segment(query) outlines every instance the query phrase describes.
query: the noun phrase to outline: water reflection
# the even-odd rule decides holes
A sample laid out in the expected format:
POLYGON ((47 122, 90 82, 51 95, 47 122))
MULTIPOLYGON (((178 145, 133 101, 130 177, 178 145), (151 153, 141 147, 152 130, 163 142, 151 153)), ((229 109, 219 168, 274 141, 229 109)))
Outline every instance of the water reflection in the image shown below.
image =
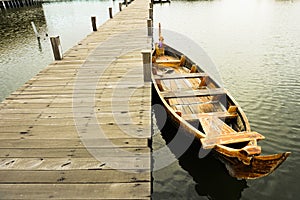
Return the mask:
POLYGON ((46 32, 47 25, 43 9, 41 5, 40 6, 26 7, 15 9, 11 9, 5 10, 0 13, 0 57, 1 55, 0 64, 0 73, 1 77, 0 84, 1 84, 0 91, 0 101, 6 96, 17 88, 48 64, 51 60, 51 53, 48 39, 45 34, 41 34, 41 38, 39 42, 34 33, 31 22, 34 22, 40 33, 46 32))
MULTIPOLYGON (((178 162, 182 169, 186 171, 192 178, 195 184, 194 185, 196 193, 200 196, 208 197, 210 199, 240 199, 243 190, 248 187, 246 180, 238 180, 230 176, 227 171, 224 165, 211 154, 199 160, 198 153, 201 147, 199 141, 195 139, 192 144, 184 154, 179 157, 178 151, 174 148, 169 148, 176 158, 178 156, 178 162)), ((179 146, 186 142, 182 140, 190 140, 190 137, 185 134, 172 126, 170 121, 168 121, 164 124, 159 123, 164 120, 160 114, 161 112, 157 106, 153 106, 153 111, 157 122, 156 124, 161 131, 154 134, 160 134, 164 140, 163 142, 159 137, 155 137, 154 143, 162 143, 165 141, 166 145, 172 141, 176 134, 181 134, 182 141, 179 143, 171 146, 174 147, 179 146)), ((157 191, 154 190, 153 198, 162 199, 169 198, 170 194, 157 191)), ((154 172, 154 184, 161 181, 159 176, 155 174, 160 172, 154 172)), ((160 103, 158 97, 154 95, 153 98, 153 104, 160 103)), ((177 174, 175 171, 174 176, 182 176, 182 174, 177 174)), ((176 182, 176 177, 173 177, 172 181, 176 182)), ((194 196, 186 199, 197 198, 194 194, 194 196)), ((154 162, 159 162, 159 160, 154 160, 154 162)), ((193 184, 190 183, 190 188, 193 184)))
POLYGON ((24 44, 27 38, 34 38, 35 36, 31 25, 31 21, 35 23, 37 27, 46 27, 46 21, 45 17, 44 12, 41 5, 39 6, 34 6, 34 7, 9 10, 6 10, 0 13, 0 33, 1 37, 0 44, 1 45, 0 52, 4 52, 3 53, 21 46, 20 44, 24 44))

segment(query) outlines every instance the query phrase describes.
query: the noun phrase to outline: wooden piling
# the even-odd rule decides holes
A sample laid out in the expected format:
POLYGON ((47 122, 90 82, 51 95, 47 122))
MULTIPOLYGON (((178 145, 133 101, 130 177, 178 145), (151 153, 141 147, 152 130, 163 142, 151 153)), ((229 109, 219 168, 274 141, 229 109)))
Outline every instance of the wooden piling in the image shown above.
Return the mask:
POLYGON ((37 30, 35 25, 33 21, 31 21, 31 24, 36 37, 39 41, 40 37, 37 30))
POLYGON ((60 41, 59 36, 55 36, 57 37, 50 37, 51 44, 55 60, 62 60, 62 55, 60 41))
POLYGON ((109 17, 112 19, 113 18, 112 7, 109 7, 109 17))
POLYGON ((150 65, 152 65, 151 60, 151 50, 142 50, 143 63, 143 70, 144 78, 144 82, 151 82, 151 70, 152 66, 150 65))
POLYGON ((147 21, 148 32, 148 36, 152 36, 153 34, 152 25, 152 21, 153 20, 149 19, 147 21))
POLYGON ((151 8, 149 8, 149 17, 152 21, 153 19, 153 9, 151 8))
POLYGON ((128 7, 128 0, 124 0, 125 2, 126 7, 128 7))
POLYGON ((92 16, 91 19, 92 27, 93 31, 97 31, 96 21, 96 17, 94 16, 92 16))
POLYGON ((122 4, 123 3, 119 2, 119 9, 120 13, 122 10, 122 4))

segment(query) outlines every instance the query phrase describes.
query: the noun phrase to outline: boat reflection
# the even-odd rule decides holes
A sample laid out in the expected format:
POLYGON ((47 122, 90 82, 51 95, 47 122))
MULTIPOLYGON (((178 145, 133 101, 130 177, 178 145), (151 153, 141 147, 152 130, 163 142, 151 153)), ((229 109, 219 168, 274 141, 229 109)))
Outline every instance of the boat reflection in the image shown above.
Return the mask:
MULTIPOLYGON (((201 146, 198 140, 196 138, 190 146, 182 155, 179 155, 174 147, 178 146, 181 144, 170 145, 170 150, 178 159, 180 167, 191 175, 193 179, 196 184, 195 189, 199 196, 205 196, 211 199, 240 199, 243 190, 248 187, 246 180, 239 180, 230 176, 225 167, 225 166, 210 153, 203 158, 199 158, 198 154, 201 146)), ((153 110, 157 123, 158 128, 161 130, 161 134, 166 143, 169 144, 175 136, 177 134, 182 134, 180 138, 186 139, 187 141, 191 138, 183 132, 174 127, 168 119, 165 124, 160 123, 158 122, 163 121, 161 113, 162 106, 153 106, 153 110)), ((153 94, 153 103, 160 103, 153 94)), ((186 141, 180 141, 180 143, 185 143, 186 141)), ((181 186, 184 187, 188 187, 192 185, 181 186)))

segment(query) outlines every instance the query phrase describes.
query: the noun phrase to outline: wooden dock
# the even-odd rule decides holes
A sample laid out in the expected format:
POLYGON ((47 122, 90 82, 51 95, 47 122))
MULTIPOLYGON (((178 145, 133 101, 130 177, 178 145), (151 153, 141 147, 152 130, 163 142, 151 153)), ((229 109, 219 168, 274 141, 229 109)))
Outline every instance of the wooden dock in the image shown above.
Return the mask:
POLYGON ((147 20, 149 16, 149 2, 145 0, 135 0, 127 7, 123 6, 123 9, 104 24, 64 54, 63 60, 54 62, 47 67, 4 100, 0 105, 0 199, 147 199, 151 199, 151 157, 149 145, 151 136, 151 86, 149 82, 144 82, 143 73, 143 64, 141 50, 150 48, 152 39, 147 36, 147 20))

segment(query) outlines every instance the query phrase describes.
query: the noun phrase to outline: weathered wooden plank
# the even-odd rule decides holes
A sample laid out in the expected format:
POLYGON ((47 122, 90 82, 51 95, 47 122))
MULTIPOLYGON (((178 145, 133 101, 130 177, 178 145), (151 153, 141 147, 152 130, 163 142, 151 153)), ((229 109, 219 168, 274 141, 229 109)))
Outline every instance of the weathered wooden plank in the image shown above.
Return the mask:
POLYGON ((260 134, 256 132, 236 132, 232 134, 230 134, 222 135, 204 138, 200 139, 202 144, 202 147, 205 149, 210 149, 219 144, 229 144, 234 143, 245 142, 250 141, 254 139, 259 140, 266 138, 260 134))
POLYGON ((137 170, 129 170, 123 171, 106 169, 108 170, 60 170, 56 171, 46 170, 41 171, 19 170, 0 170, 0 176, 1 184, 36 184, 40 183, 47 184, 78 184, 83 183, 87 184, 106 183, 127 183, 148 182, 151 178, 150 172, 140 172, 137 170))
POLYGON ((89 144, 89 148, 100 148, 98 147, 104 148, 121 147, 119 148, 126 147, 134 148, 141 147, 147 147, 147 139, 141 138, 117 138, 105 139, 94 137, 96 138, 89 137, 82 140, 78 139, 47 139, 49 138, 43 139, 17 139, 19 140, 13 139, 0 139, 0 148, 56 148, 72 148, 83 147, 85 141, 85 144, 89 144))
POLYGON ((173 79, 185 79, 190 78, 188 79, 195 78, 200 78, 208 75, 205 73, 189 73, 181 74, 175 73, 177 74, 170 74, 156 75, 155 74, 154 79, 162 80, 173 79))
POLYGON ((205 96, 209 96, 220 95, 226 93, 226 92, 224 89, 220 88, 216 89, 211 89, 193 90, 187 90, 169 91, 165 91, 161 93, 165 98, 177 98, 190 97, 205 96))
POLYGON ((119 183, 97 184, 0 184, 0 190, 1 198, 9 200, 10 199, 39 199, 72 199, 149 199, 151 191, 149 183, 119 183))
MULTIPOLYGON (((63 118, 50 118, 52 117, 44 118, 39 118, 39 116, 34 117, 26 119, 21 119, 13 118, 13 121, 11 118, 5 119, 0 121, 0 126, 6 126, 18 124, 27 125, 56 125, 60 126, 65 125, 75 125, 75 120, 85 119, 88 118, 92 118, 92 115, 88 116, 75 117, 63 118)), ((148 121, 149 122, 150 118, 145 119, 147 120, 142 120, 143 116, 142 114, 138 116, 135 117, 135 119, 130 117, 129 115, 122 117, 114 117, 110 118, 104 117, 100 114, 99 115, 97 123, 98 124, 110 125, 112 124, 128 126, 135 125, 137 126, 142 124, 139 122, 145 122, 146 125, 148 121)))
MULTIPOLYGON (((40 158, 42 157, 34 158, 1 158, 0 163, 0 170, 73 170, 86 169, 91 170, 114 169, 124 170, 128 169, 133 170, 149 171, 150 167, 150 156, 146 156, 114 157, 106 156, 103 157, 97 156, 97 159, 92 157, 88 158, 40 158)), ((94 152, 96 156, 97 152, 94 152)))
POLYGON ((234 113, 222 112, 214 112, 210 113, 200 113, 187 115, 187 114, 181 116, 186 120, 198 120, 200 118, 206 117, 210 117, 227 118, 236 118, 237 116, 238 115, 234 113))
POLYGON ((237 133, 235 130, 234 130, 223 121, 217 117, 215 116, 206 116, 208 117, 200 118, 199 119, 199 120, 204 131, 208 137, 212 137, 211 138, 216 136, 217 137, 221 135, 225 135, 229 134, 229 135, 237 133))
MULTIPOLYGON (((21 132, 14 132, 10 130, 11 132, 4 132, 0 134, 0 138, 3 139, 12 139, 16 140, 23 139, 45 139, 43 140, 56 138, 59 139, 71 139, 78 138, 79 140, 79 133, 75 132, 72 130, 66 130, 58 132, 54 132, 47 134, 48 132, 45 130, 41 131, 37 131, 24 128, 25 129, 17 129, 21 132)), ((148 139, 149 135, 148 131, 150 131, 150 128, 147 129, 148 130, 132 132, 127 132, 121 129, 112 131, 113 130, 107 129, 100 129, 103 131, 103 135, 98 135, 99 138, 117 139, 118 138, 129 138, 129 139, 133 137, 140 138, 148 139)), ((150 123, 149 126, 150 127, 150 123)))
MULTIPOLYGON (((39 157, 44 158, 62 158, 66 157, 71 158, 86 158, 91 156, 90 152, 84 147, 78 147, 74 148, 68 147, 70 148, 40 148, 42 149, 36 148, 0 148, 0 158, 35 158, 39 157)), ((129 147, 104 148, 98 147, 100 148, 93 148, 94 151, 98 153, 96 154, 103 157, 106 156, 117 157, 128 156, 126 157, 133 156, 149 156, 150 150, 148 147, 139 147, 135 148, 129 147)))

